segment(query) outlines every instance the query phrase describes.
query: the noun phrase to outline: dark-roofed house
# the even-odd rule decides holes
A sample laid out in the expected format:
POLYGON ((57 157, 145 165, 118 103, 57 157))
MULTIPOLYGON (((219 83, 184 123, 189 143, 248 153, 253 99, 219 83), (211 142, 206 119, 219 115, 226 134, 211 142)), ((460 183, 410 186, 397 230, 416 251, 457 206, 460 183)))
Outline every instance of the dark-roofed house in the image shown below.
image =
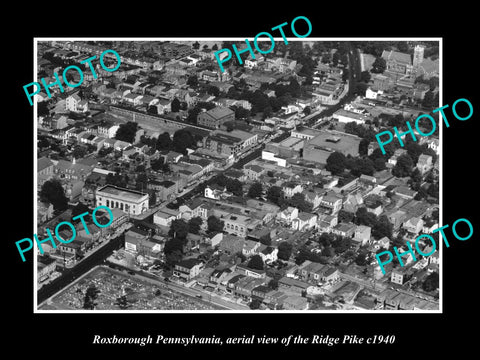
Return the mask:
POLYGON ((244 166, 244 172, 247 178, 254 181, 258 180, 260 176, 265 170, 265 168, 263 168, 258 165, 252 164, 254 165, 248 165, 244 166))
POLYGON ((196 259, 185 259, 176 264, 173 275, 178 278, 185 281, 189 281, 190 280, 199 274, 203 267, 203 263, 196 259))

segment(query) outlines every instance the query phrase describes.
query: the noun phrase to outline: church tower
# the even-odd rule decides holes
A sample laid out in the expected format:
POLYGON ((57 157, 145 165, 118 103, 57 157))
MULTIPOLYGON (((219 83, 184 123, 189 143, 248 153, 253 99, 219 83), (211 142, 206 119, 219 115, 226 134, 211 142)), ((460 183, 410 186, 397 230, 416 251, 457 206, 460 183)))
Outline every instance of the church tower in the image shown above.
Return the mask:
POLYGON ((415 68, 419 66, 423 61, 424 57, 424 46, 420 45, 416 45, 414 49, 413 66, 415 68))

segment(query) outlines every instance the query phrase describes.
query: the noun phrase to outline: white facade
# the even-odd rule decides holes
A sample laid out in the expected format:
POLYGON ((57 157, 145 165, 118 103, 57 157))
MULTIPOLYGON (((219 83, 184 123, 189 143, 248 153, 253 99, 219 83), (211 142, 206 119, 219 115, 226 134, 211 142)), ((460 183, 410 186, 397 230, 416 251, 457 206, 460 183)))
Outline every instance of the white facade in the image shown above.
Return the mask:
POLYGON ((139 215, 149 209, 149 195, 136 191, 121 188, 110 185, 107 185, 96 190, 96 206, 106 206, 112 209, 117 208, 128 214, 135 215, 139 215))

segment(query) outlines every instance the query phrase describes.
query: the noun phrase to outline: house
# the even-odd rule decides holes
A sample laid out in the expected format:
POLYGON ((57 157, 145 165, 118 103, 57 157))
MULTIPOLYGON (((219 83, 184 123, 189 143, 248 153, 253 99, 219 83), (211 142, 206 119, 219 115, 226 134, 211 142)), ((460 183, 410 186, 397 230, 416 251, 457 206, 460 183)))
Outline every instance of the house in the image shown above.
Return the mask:
POLYGON ((303 281, 284 276, 278 281, 279 289, 280 291, 285 290, 292 292, 297 293, 300 295, 311 285, 303 281))
POLYGON ((354 234, 356 227, 356 225, 351 223, 339 223, 332 229, 332 233, 345 237, 352 237, 354 234))
POLYGON ((291 207, 290 206, 285 209, 277 214, 277 220, 281 222, 284 222, 289 225, 293 222, 292 221, 298 217, 299 210, 297 208, 291 207))
POLYGON ((245 240, 242 250, 242 254, 246 256, 246 257, 250 257, 258 253, 257 252, 257 251, 261 244, 262 243, 250 240, 245 240))
POLYGON ((172 221, 181 218, 181 215, 180 211, 171 209, 165 206, 154 213, 153 219, 153 223, 157 225, 166 227, 170 227, 172 221))
POLYGON ((171 112, 171 105, 172 101, 167 99, 159 99, 157 104, 156 105, 158 114, 160 115, 171 112))
POLYGON ((67 111, 78 112, 87 112, 88 110, 88 102, 80 98, 76 92, 75 94, 68 96, 65 101, 65 108, 67 111))
POLYGON ((398 268, 393 269, 391 275, 391 282, 397 284, 402 285, 409 280, 412 276, 411 270, 399 267, 401 268, 396 267, 398 268))
POLYGON ((336 268, 332 266, 326 266, 326 269, 323 275, 322 280, 325 282, 330 282, 330 283, 340 278, 340 273, 337 268, 336 268))
POLYGON ((203 263, 196 259, 185 259, 176 264, 172 275, 186 282, 189 281, 200 274, 200 272, 203 268, 203 263))
POLYGON ((370 242, 371 232, 371 227, 363 225, 359 225, 355 230, 353 240, 358 243, 362 246, 365 245, 370 242))
POLYGON ((324 195, 320 203, 320 208, 322 208, 326 210, 331 214, 333 215, 337 214, 342 207, 342 203, 343 203, 342 197, 339 196, 334 193, 335 192, 331 192, 325 195, 324 195))
POLYGON ((249 180, 256 181, 258 180, 260 176, 265 170, 265 169, 255 164, 251 164, 244 166, 243 170, 246 176, 249 180))
POLYGON ((299 271, 301 278, 305 281, 311 282, 317 284, 321 281, 324 276, 325 271, 328 269, 328 266, 318 263, 307 260, 301 265, 305 265, 299 271))
POLYGON ((41 224, 49 220, 53 217, 53 206, 51 203, 47 203, 39 201, 38 203, 37 210, 37 221, 40 225, 41 224))
POLYGON ((266 275, 266 274, 265 270, 260 270, 248 268, 247 266, 243 264, 239 264, 236 268, 236 272, 237 272, 248 277, 251 277, 261 279, 265 279, 266 275))
POLYGON ((430 170, 433 166, 432 161, 432 157, 431 155, 421 154, 418 159, 416 166, 416 167, 420 172, 423 175, 430 170))
POLYGON ((286 198, 291 198, 294 194, 303 192, 303 188, 301 184, 289 181, 287 181, 282 185, 282 189, 286 198))
POLYGON ((305 212, 299 212, 298 217, 292 220, 291 227, 292 225, 292 229, 302 231, 306 231, 317 227, 317 219, 319 217, 315 214, 313 214, 305 212))
POLYGON ((56 262, 53 258, 45 256, 38 256, 37 259, 37 280, 39 284, 47 280, 52 275, 56 268, 56 262))
POLYGON ((278 249, 270 246, 267 246, 267 247, 259 252, 260 257, 261 256, 264 263, 269 263, 273 262, 277 260, 278 249))
POLYGON ((410 200, 414 198, 417 193, 416 191, 412 190, 406 186, 399 186, 395 188, 394 187, 393 192, 394 194, 399 196, 405 199, 410 200))
POLYGON ((360 206, 364 204, 364 200, 362 196, 359 192, 354 192, 356 193, 352 193, 348 194, 343 204, 343 210, 347 212, 353 213, 357 213, 356 212, 360 206))
POLYGON ((311 204, 312 204, 312 210, 314 210, 320 206, 321 201, 326 190, 315 188, 313 190, 307 189, 309 190, 305 190, 301 193, 305 195, 305 201, 306 201, 311 204))
POLYGON ((403 228, 410 233, 414 235, 418 234, 423 230, 424 222, 421 218, 415 217, 411 217, 411 218, 404 222, 403 224, 403 228))

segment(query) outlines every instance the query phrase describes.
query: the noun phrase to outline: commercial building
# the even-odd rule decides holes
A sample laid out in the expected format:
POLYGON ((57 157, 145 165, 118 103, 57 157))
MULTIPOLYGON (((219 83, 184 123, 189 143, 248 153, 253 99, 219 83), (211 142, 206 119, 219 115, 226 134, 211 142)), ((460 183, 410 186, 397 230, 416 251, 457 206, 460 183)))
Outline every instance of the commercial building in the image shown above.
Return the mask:
POLYGON ((127 213, 134 215, 139 215, 149 209, 149 198, 148 194, 133 190, 118 187, 111 185, 106 185, 96 190, 96 206, 106 206, 110 208, 118 208, 127 213))
POLYGON ((235 121, 235 113, 231 109, 223 107, 216 107, 211 110, 199 113, 197 117, 197 124, 210 128, 217 129, 224 123, 228 121, 235 121))
POLYGON ((334 152, 339 152, 345 155, 358 156, 359 154, 359 145, 361 141, 361 138, 355 135, 334 131, 322 130, 320 134, 305 143, 303 153, 303 158, 306 160, 322 164, 326 164, 328 157, 334 152))

